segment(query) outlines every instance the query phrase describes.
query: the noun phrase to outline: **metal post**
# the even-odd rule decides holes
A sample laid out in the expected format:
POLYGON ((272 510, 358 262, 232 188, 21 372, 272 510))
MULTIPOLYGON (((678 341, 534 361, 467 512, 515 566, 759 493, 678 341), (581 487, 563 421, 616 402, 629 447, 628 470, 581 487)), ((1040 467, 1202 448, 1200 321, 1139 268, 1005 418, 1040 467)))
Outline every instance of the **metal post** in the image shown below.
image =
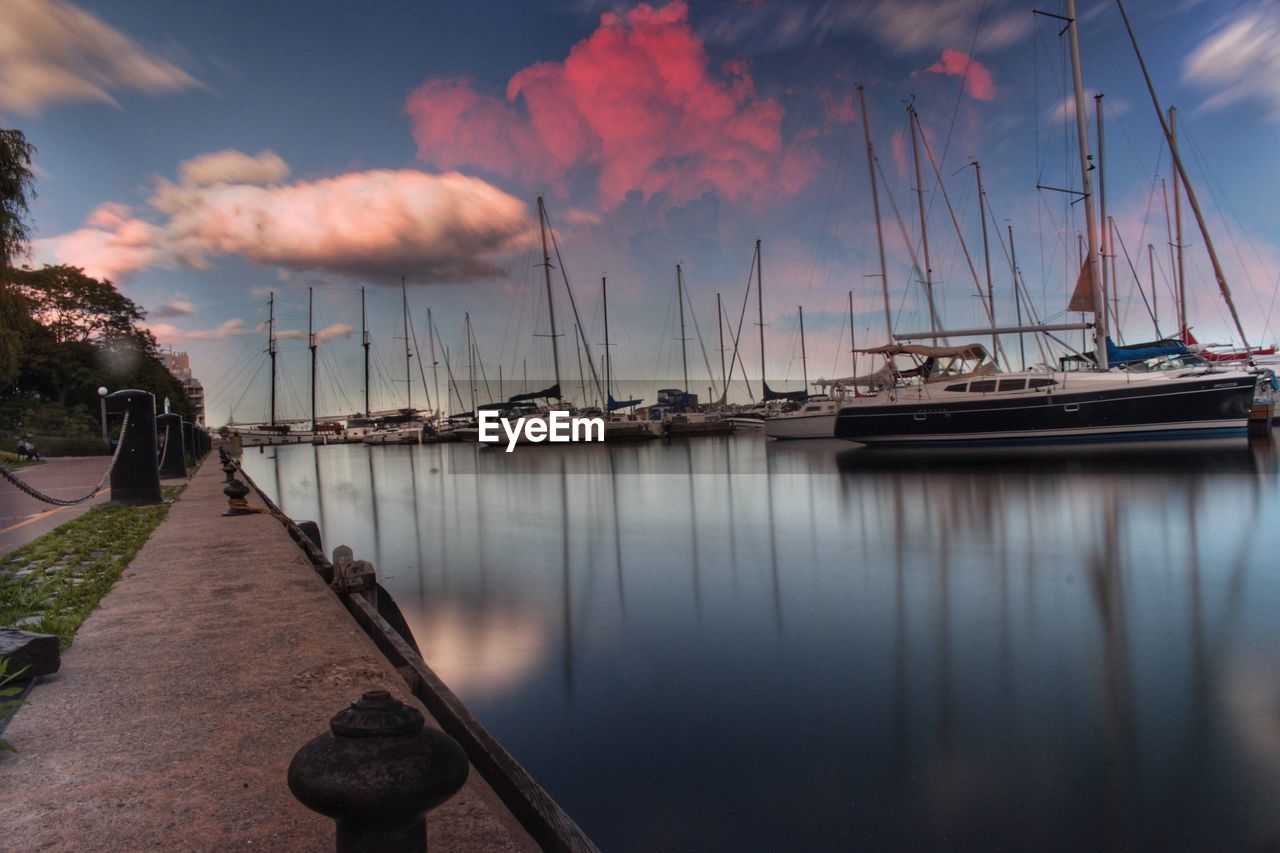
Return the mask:
POLYGON ((154 394, 140 390, 123 390, 107 395, 111 411, 128 415, 128 424, 120 438, 122 444, 110 475, 111 504, 143 505, 162 503, 156 442, 156 419, 154 394))
POLYGON ((101 433, 104 443, 110 446, 110 440, 108 430, 106 407, 106 397, 109 390, 105 387, 99 387, 97 390, 100 400, 101 433))
POLYGON ((156 416, 156 434, 164 438, 163 454, 159 462, 159 477, 163 479, 186 478, 184 431, 181 416, 175 413, 166 413, 156 416))

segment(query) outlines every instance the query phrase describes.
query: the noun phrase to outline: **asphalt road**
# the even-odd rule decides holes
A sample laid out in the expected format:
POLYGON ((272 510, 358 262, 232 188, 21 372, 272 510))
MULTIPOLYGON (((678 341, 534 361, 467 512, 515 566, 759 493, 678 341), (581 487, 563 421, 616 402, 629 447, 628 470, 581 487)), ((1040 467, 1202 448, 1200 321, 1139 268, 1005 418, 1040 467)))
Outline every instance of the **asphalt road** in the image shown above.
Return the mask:
MULTIPOLYGON (((110 499, 110 494, 106 486, 91 500, 73 507, 57 507, 29 497, 7 481, 0 479, 0 555, 5 554, 85 512, 90 508, 110 499)), ((41 464, 14 472, 17 477, 48 495, 64 499, 76 498, 86 494, 100 479, 110 463, 110 456, 70 457, 51 459, 41 464)))

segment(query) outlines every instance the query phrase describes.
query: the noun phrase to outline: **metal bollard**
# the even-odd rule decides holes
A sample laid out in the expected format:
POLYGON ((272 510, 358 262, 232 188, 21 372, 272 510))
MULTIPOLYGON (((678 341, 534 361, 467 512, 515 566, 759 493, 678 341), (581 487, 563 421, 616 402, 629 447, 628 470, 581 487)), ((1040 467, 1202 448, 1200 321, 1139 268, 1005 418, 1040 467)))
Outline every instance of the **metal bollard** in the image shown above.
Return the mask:
POLYGON ((228 509, 220 515, 228 517, 255 514, 249 508, 246 498, 250 490, 246 484, 233 478, 224 487, 223 491, 228 499, 228 509))
POLYGON ((443 732, 425 727, 421 713, 393 698, 387 690, 366 691, 360 699, 331 719, 330 731, 311 740, 295 754, 288 771, 288 788, 304 806, 336 820, 336 853, 365 853, 373 851, 427 851, 426 813, 450 799, 465 783, 469 770, 468 759, 459 744, 443 732))
POLYGON ((235 480, 236 467, 228 460, 220 467, 225 476, 224 483, 229 484, 235 480))
POLYGON ((188 475, 185 464, 184 442, 180 416, 174 413, 166 413, 156 416, 156 431, 158 436, 167 436, 162 456, 159 463, 159 475, 161 479, 184 478, 188 475))
POLYGON ((193 425, 189 422, 185 421, 181 421, 181 425, 184 451, 193 457, 193 461, 195 460, 194 437, 194 432, 193 425))
POLYGON ((162 503, 156 441, 154 396, 149 392, 138 390, 122 390, 106 396, 108 410, 114 413, 128 413, 128 425, 121 438, 122 446, 118 448, 118 456, 110 476, 111 504, 145 505, 162 503))

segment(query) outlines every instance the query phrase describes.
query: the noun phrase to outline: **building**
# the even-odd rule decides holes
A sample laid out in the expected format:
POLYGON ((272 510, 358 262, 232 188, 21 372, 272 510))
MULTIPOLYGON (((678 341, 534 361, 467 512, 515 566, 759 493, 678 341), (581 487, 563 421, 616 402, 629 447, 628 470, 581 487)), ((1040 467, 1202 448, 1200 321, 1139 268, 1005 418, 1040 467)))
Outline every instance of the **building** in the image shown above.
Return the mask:
POLYGON ((186 352, 177 352, 170 350, 160 352, 159 356, 163 365, 181 384, 196 413, 195 418, 195 423, 200 426, 205 426, 205 402, 203 385, 198 379, 193 377, 191 371, 189 357, 186 352))

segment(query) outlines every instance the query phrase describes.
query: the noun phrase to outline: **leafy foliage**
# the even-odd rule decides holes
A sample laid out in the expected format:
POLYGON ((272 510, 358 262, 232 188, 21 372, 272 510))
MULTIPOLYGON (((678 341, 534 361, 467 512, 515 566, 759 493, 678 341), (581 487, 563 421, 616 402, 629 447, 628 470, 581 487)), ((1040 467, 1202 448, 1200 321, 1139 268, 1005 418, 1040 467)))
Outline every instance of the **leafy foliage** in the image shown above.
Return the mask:
POLYGON ((120 293, 110 281, 88 277, 81 268, 63 265, 12 270, 8 278, 19 295, 26 299, 29 315, 51 332, 56 343, 97 341, 103 342, 118 338, 138 339, 144 342, 151 335, 134 325, 145 318, 145 312, 135 303, 120 293))
POLYGON ((31 169, 31 160, 35 150, 21 131, 12 129, 0 129, 0 267, 10 267, 15 258, 25 253, 29 235, 25 217, 28 210, 29 198, 34 196, 34 175, 31 169))

